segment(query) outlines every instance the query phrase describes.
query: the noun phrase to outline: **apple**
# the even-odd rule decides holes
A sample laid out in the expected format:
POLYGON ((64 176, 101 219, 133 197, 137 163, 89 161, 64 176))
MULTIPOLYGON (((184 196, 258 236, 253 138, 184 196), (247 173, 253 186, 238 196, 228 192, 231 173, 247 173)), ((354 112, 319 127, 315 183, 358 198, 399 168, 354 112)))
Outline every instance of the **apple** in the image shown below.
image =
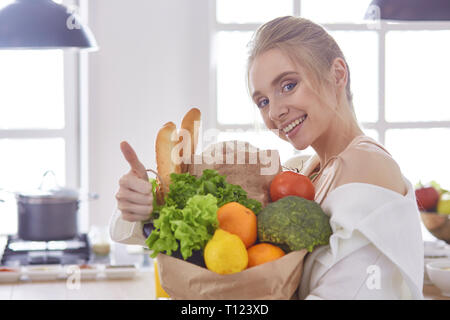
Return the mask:
POLYGON ((446 192, 448 193, 444 193, 441 195, 437 205, 437 212, 440 214, 446 214, 450 215, 450 193, 446 192))
POLYGON ((434 211, 438 203, 440 195, 438 191, 433 187, 431 186, 427 186, 429 187, 421 187, 415 190, 415 193, 418 206, 420 210, 425 211, 434 211))

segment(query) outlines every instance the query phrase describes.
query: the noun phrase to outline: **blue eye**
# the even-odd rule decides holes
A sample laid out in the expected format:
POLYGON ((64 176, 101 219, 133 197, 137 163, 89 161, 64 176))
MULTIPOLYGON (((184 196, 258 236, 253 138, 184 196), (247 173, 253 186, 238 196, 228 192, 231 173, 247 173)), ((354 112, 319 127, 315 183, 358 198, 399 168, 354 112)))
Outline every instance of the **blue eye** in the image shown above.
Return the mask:
POLYGON ((264 108, 269 102, 269 100, 267 99, 264 99, 260 100, 257 104, 258 108, 264 108))
POLYGON ((291 90, 295 87, 297 83, 294 82, 290 82, 292 83, 289 83, 283 86, 283 90, 285 91, 289 91, 291 90))

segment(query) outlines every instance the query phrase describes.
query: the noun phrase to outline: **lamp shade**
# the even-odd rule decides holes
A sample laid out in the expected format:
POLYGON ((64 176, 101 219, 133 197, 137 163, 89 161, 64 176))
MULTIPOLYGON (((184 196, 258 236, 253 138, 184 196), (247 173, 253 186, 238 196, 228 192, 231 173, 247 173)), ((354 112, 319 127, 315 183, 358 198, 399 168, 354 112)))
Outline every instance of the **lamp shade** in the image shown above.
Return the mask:
POLYGON ((387 20, 424 21, 445 21, 450 20, 450 0, 373 0, 369 6, 365 15, 365 19, 371 19, 376 20, 378 19, 387 20))
POLYGON ((97 48, 97 43, 92 33, 87 26, 83 25, 78 17, 66 7, 49 0, 18 0, 0 10, 0 49, 65 49, 69 48, 88 49, 93 50, 97 48))

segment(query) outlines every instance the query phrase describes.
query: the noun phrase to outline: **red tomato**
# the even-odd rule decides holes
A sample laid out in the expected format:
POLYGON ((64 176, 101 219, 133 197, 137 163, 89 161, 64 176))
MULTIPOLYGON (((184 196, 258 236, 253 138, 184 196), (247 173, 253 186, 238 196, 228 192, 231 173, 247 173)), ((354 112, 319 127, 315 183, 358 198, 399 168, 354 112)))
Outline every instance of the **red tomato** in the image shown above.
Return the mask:
POLYGON ((314 186, 311 181, 307 176, 291 171, 284 171, 275 176, 271 183, 270 188, 270 195, 273 202, 287 196, 298 196, 310 200, 314 200, 315 194, 315 190, 314 186))

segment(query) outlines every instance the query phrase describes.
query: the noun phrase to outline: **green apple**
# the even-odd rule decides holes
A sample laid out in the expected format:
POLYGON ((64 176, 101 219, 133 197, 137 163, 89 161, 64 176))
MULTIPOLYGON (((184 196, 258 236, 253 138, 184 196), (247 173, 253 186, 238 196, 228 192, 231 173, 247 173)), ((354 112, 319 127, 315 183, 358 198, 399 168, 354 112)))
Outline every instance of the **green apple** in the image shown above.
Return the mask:
POLYGON ((439 199, 437 206, 437 212, 440 214, 449 214, 450 216, 450 192, 444 192, 446 193, 442 193, 439 199))

